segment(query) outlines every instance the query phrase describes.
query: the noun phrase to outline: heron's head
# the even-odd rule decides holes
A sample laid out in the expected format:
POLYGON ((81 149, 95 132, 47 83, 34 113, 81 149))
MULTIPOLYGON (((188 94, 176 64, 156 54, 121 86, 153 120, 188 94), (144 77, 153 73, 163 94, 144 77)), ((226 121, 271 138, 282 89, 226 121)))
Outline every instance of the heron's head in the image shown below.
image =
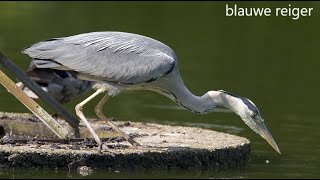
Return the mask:
POLYGON ((266 127, 264 123, 264 119, 262 118, 260 113, 256 105, 250 100, 246 98, 240 96, 234 95, 225 91, 220 90, 219 92, 223 92, 220 95, 223 102, 228 108, 240 116, 243 121, 254 131, 267 141, 277 152, 281 154, 279 149, 277 145, 272 136, 266 127))

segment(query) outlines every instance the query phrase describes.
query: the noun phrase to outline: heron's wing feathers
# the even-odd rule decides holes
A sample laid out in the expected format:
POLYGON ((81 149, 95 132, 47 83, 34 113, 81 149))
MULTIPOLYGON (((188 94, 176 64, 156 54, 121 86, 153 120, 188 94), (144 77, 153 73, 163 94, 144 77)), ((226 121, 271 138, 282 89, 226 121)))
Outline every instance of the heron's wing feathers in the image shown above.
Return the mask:
POLYGON ((58 38, 38 43, 24 50, 23 53, 27 54, 33 58, 33 62, 37 68, 49 68, 65 70, 73 70, 92 77, 102 80, 133 84, 146 82, 154 80, 172 71, 175 64, 176 57, 171 48, 160 42, 144 36, 134 34, 118 32, 94 32, 62 38, 58 38))

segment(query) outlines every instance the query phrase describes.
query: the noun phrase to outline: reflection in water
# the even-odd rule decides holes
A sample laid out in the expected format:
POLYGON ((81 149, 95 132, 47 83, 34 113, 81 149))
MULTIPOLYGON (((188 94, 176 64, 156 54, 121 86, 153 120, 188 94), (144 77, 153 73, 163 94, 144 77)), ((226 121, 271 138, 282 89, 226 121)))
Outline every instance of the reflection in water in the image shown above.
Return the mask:
MULTIPOLYGON (((55 37, 59 37, 94 31, 125 31, 152 37, 170 46, 177 54, 181 75, 187 87, 196 94, 201 95, 209 90, 217 90, 222 89, 248 98, 255 102, 269 130, 277 141, 282 153, 278 156, 264 140, 253 132, 233 113, 212 113, 200 115, 174 108, 175 104, 163 96, 153 92, 126 92, 108 101, 104 108, 106 115, 117 119, 194 126, 227 132, 248 138, 251 142, 251 159, 248 167, 216 172, 205 170, 136 171, 104 172, 96 172, 86 177, 129 178, 139 177, 144 178, 156 177, 163 178, 191 178, 195 177, 212 178, 312 178, 320 176, 318 169, 320 153, 319 143, 320 135, 318 131, 320 124, 318 112, 318 103, 316 96, 319 92, 319 78, 317 74, 319 65, 320 16, 304 17, 294 20, 289 17, 225 17, 225 2, 61 2, 0 2, 0 50, 23 69, 27 69, 30 62, 28 57, 20 53, 22 49, 36 42, 55 37)), ((22 105, 2 87, 0 87, 0 111, 30 112, 22 105)), ((288 2, 238 2, 239 7, 287 7, 288 2)), ((53 176, 66 178, 66 172, 34 172, 31 178, 53 176)), ((0 177, 26 177, 28 173, 0 170, 0 177)), ((320 2, 294 2, 295 6, 320 8, 320 2)), ((85 109, 87 115, 95 117, 92 110, 100 98, 96 98, 85 109)), ((74 113, 73 107, 89 94, 85 95, 65 106, 74 113)), ((72 178, 80 177, 72 174, 72 178)))

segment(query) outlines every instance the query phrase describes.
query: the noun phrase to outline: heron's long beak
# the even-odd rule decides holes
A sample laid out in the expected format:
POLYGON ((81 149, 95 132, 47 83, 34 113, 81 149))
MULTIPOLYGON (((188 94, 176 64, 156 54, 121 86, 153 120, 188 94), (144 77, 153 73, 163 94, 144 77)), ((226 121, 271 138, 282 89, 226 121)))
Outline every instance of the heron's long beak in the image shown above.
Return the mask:
POLYGON ((281 154, 281 153, 277 145, 272 136, 266 127, 264 123, 260 123, 262 124, 259 124, 260 134, 276 151, 280 154, 281 154))

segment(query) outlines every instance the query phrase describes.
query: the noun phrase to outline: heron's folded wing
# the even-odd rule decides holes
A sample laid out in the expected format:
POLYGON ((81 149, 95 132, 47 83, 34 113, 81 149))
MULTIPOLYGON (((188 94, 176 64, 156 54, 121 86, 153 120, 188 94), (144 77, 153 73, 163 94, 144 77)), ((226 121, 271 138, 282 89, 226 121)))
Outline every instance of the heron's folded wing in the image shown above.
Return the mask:
POLYGON ((94 32, 62 38, 58 38, 38 43, 24 50, 23 53, 27 54, 34 59, 35 65, 39 68, 68 69, 73 70, 92 77, 102 80, 133 84, 141 83, 151 81, 171 72, 175 65, 176 57, 171 48, 160 42, 144 36, 134 34, 118 32, 94 32))

